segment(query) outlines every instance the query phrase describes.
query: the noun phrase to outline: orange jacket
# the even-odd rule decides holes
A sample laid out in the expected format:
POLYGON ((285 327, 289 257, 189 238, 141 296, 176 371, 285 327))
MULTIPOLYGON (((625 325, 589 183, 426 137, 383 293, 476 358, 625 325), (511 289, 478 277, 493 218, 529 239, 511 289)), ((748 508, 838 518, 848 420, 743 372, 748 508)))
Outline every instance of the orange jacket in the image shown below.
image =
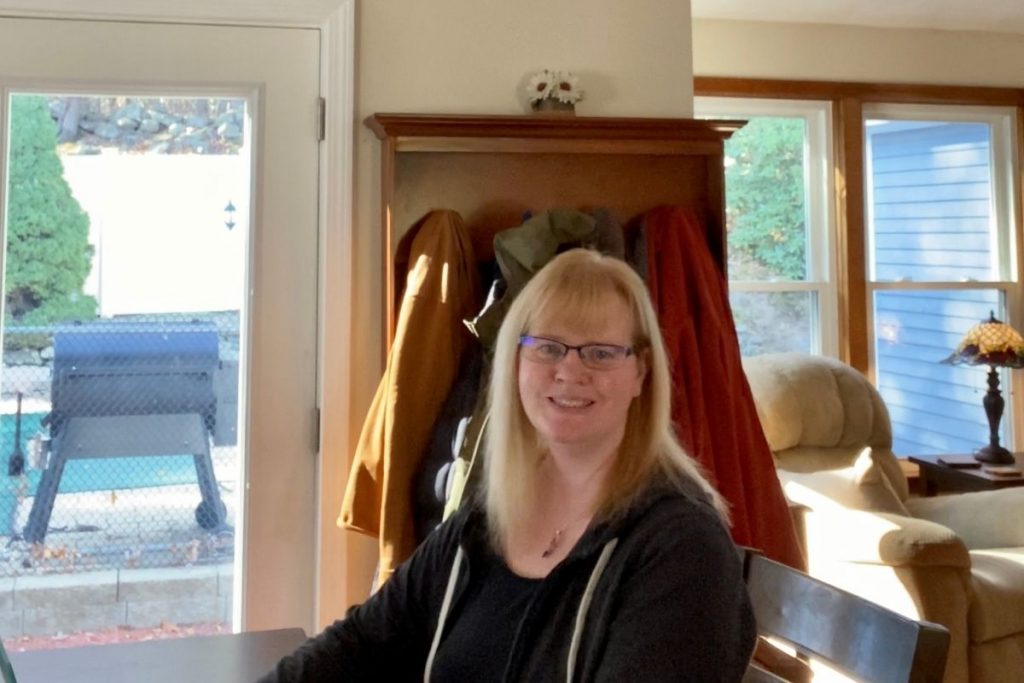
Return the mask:
POLYGON ((338 522, 339 526, 379 537, 379 575, 381 583, 416 549, 412 513, 412 485, 416 469, 427 448, 431 431, 456 375, 462 350, 473 340, 462 321, 473 316, 479 307, 479 282, 469 234, 458 213, 448 210, 431 211, 418 228, 410 247, 408 275, 386 368, 364 423, 352 465, 338 522))

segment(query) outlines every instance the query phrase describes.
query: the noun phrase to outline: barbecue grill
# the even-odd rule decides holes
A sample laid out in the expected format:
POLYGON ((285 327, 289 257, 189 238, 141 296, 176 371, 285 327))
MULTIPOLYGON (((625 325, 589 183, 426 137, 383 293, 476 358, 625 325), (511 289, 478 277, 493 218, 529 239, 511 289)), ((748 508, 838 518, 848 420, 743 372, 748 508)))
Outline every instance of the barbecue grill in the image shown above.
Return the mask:
POLYGON ((209 530, 223 528, 226 512, 215 478, 209 444, 216 427, 217 402, 214 391, 214 375, 218 366, 218 336, 216 326, 206 322, 176 323, 121 321, 112 320, 64 327, 54 333, 51 412, 43 422, 50 427, 50 457, 41 479, 23 536, 31 543, 44 541, 64 467, 68 459, 193 454, 201 498, 195 512, 196 522, 209 530))

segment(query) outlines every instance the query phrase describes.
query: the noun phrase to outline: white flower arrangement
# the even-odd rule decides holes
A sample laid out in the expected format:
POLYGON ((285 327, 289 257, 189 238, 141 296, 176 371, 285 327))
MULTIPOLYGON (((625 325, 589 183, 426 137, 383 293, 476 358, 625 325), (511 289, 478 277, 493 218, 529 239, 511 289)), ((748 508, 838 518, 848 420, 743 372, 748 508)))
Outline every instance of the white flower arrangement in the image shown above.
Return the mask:
POLYGON ((546 99, 556 100, 564 104, 575 104, 583 99, 583 92, 580 88, 578 78, 570 72, 544 69, 530 77, 527 86, 527 98, 530 104, 535 107, 542 101, 546 99))

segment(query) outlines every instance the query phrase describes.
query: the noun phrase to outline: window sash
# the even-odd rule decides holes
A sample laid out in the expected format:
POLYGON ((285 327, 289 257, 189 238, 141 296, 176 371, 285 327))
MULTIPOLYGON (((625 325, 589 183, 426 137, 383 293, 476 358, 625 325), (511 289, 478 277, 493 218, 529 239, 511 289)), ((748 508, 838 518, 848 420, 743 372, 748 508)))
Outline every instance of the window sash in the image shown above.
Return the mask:
MULTIPOLYGON (((1015 148, 1016 110, 1008 107, 882 103, 864 105, 862 125, 864 132, 864 181, 865 190, 864 207, 866 220, 865 241, 868 271, 865 275, 869 282, 883 282, 877 275, 874 221, 874 208, 868 126, 866 121, 879 119, 894 120, 978 123, 988 125, 990 132, 990 153, 989 164, 992 193, 990 230, 996 273, 999 277, 995 282, 1016 281, 1017 276, 1014 219, 1017 214, 1017 193, 1013 190, 1016 179, 1015 148)), ((928 280, 934 285, 944 281, 928 280)))
POLYGON ((805 222, 807 228, 807 258, 805 279, 794 281, 730 281, 729 286, 734 291, 765 292, 810 291, 816 294, 817 307, 812 312, 812 352, 835 356, 838 352, 838 297, 833 275, 836 266, 833 246, 836 242, 836 212, 833 176, 832 103, 825 101, 816 101, 721 97, 696 97, 695 110, 700 117, 731 118, 775 117, 802 118, 805 124, 804 171, 805 222))
MULTIPOLYGON (((913 397, 923 391, 919 385, 928 381, 912 375, 898 376, 901 361, 895 355, 884 361, 880 351, 886 340, 879 333, 877 317, 878 295, 884 293, 971 292, 996 292, 996 314, 1011 323, 1018 310, 1014 284, 1017 272, 1015 241, 1016 194, 1013 189, 1016 173, 1014 164, 1016 112, 1013 108, 878 103, 866 105, 862 113, 865 225, 868 356, 874 380, 889 404, 899 451, 900 433, 908 448, 918 438, 925 444, 974 444, 974 448, 983 446, 988 440, 981 400, 984 395, 985 373, 977 368, 939 373, 926 379, 943 384, 932 404, 913 397), (979 123, 987 126, 989 131, 988 173, 991 190, 989 201, 989 266, 995 278, 961 281, 939 280, 916 281, 880 279, 878 272, 876 241, 879 237, 874 222, 875 208, 869 120, 958 122, 979 123), (926 410, 937 411, 931 426, 922 429, 926 410), (964 392, 965 383, 973 388, 978 400, 970 401, 971 391, 964 392), (900 427, 902 420, 910 420, 907 427, 900 427)), ((1003 391, 1008 407, 1001 423, 1003 443, 1011 447, 1014 442, 1014 424, 1021 411, 1020 401, 1013 401, 1009 377, 1003 372, 1003 391)), ((951 353, 960 339, 946 333, 945 340, 951 353)), ((937 445, 936 452, 948 450, 949 446, 937 445)), ((1014 386, 1021 382, 1013 378, 1014 386)))
MULTIPOLYGON (((973 292, 995 292, 997 301, 992 307, 997 317, 1005 317, 1017 304, 1016 287, 1007 282, 933 283, 920 283, 885 282, 868 284, 869 304, 867 308, 871 342, 869 351, 874 380, 889 407, 896 441, 895 448, 897 455, 927 454, 928 451, 900 452, 899 426, 904 412, 914 410, 905 403, 892 398, 892 391, 900 391, 891 380, 883 380, 879 347, 887 340, 877 333, 880 321, 876 317, 877 293, 973 292)), ((963 442, 972 443, 975 449, 987 444, 987 427, 982 401, 986 388, 984 367, 964 367, 956 371, 960 376, 937 393, 944 401, 957 400, 953 395, 968 385, 973 389, 975 401, 960 395, 959 400, 962 405, 959 412, 938 413, 935 417, 935 431, 939 433, 959 429, 968 429, 960 437, 963 442)), ((1012 401, 1012 395, 1019 391, 1020 373, 1001 372, 1001 389, 1007 405, 1001 422, 1002 444, 1013 449, 1016 417, 1021 401, 1012 401)), ((946 334, 945 348, 936 348, 933 353, 921 354, 921 360, 938 364, 943 357, 953 352, 968 327, 946 334)), ((979 311, 976 322, 980 322, 988 311, 979 311)), ((911 378, 906 383, 908 387, 923 378, 911 378)), ((918 420, 928 419, 918 409, 918 420)), ((931 381, 943 383, 941 379, 927 378, 931 381)), ((945 452, 941 447, 930 452, 945 452)))

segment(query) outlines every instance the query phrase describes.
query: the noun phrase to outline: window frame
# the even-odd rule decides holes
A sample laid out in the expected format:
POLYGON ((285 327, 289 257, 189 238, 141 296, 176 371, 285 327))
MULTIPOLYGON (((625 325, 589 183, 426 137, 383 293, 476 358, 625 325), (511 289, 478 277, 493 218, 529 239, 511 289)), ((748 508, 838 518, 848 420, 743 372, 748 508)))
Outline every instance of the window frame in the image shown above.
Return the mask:
MULTIPOLYGON (((995 291, 1007 313, 995 312, 1017 328, 1021 318, 1012 314, 1019 310, 1016 284, 1020 281, 1017 265, 1016 244, 1020 227, 1015 219, 1017 199, 1013 190, 1014 179, 1018 172, 1014 160, 1017 143, 1015 134, 1016 110, 1006 107, 930 104, 869 103, 863 107, 865 184, 864 191, 867 315, 869 338, 868 354, 871 380, 878 386, 879 382, 878 336, 875 332, 875 297, 878 292, 967 291, 995 291), (989 165, 992 194, 990 201, 992 245, 995 251, 992 266, 999 279, 975 280, 923 280, 915 281, 878 279, 875 261, 874 234, 871 228, 873 202, 867 122, 871 119, 890 119, 914 121, 943 121, 987 124, 991 133, 989 165)), ((1017 416, 1024 415, 1024 402, 1011 399, 1024 385, 1002 368, 1000 377, 1009 413, 1015 418, 1002 421, 1004 444, 1015 444, 1017 416)), ((976 385, 981 389, 986 381, 979 372, 976 385)))
MULTIPOLYGON (((1010 234, 1001 252, 1006 262, 1002 280, 991 283, 956 283, 957 288, 996 284, 1006 295, 1006 322, 1019 329, 1024 325, 1024 298, 1020 291, 1022 256, 1021 148, 1024 137, 1024 88, 743 78, 699 75, 694 78, 694 98, 712 97, 754 99, 818 100, 831 102, 834 114, 832 130, 835 188, 835 283, 838 301, 838 357, 875 381, 874 334, 872 315, 874 292, 884 285, 870 286, 866 190, 864 110, 876 112, 875 105, 941 105, 990 109, 998 106, 1011 113, 1009 157, 1002 164, 1010 169, 1001 189, 1008 197, 1006 221, 1010 234)), ((1014 435, 1024 434, 1024 401, 1010 401, 1003 422, 1007 430, 1006 446, 1024 447, 1014 435)), ((1016 372, 1002 385, 1004 396, 1020 395, 1024 389, 1024 373, 1016 372)))
POLYGON ((774 117, 804 120, 806 133, 804 155, 805 220, 807 227, 807 272, 804 280, 729 280, 730 291, 762 293, 775 292, 814 292, 817 305, 811 308, 810 332, 812 352, 833 356, 838 354, 837 303, 835 248, 836 229, 833 179, 829 171, 833 163, 832 117, 834 105, 828 100, 775 99, 697 96, 693 99, 696 115, 700 118, 737 118, 774 117))

